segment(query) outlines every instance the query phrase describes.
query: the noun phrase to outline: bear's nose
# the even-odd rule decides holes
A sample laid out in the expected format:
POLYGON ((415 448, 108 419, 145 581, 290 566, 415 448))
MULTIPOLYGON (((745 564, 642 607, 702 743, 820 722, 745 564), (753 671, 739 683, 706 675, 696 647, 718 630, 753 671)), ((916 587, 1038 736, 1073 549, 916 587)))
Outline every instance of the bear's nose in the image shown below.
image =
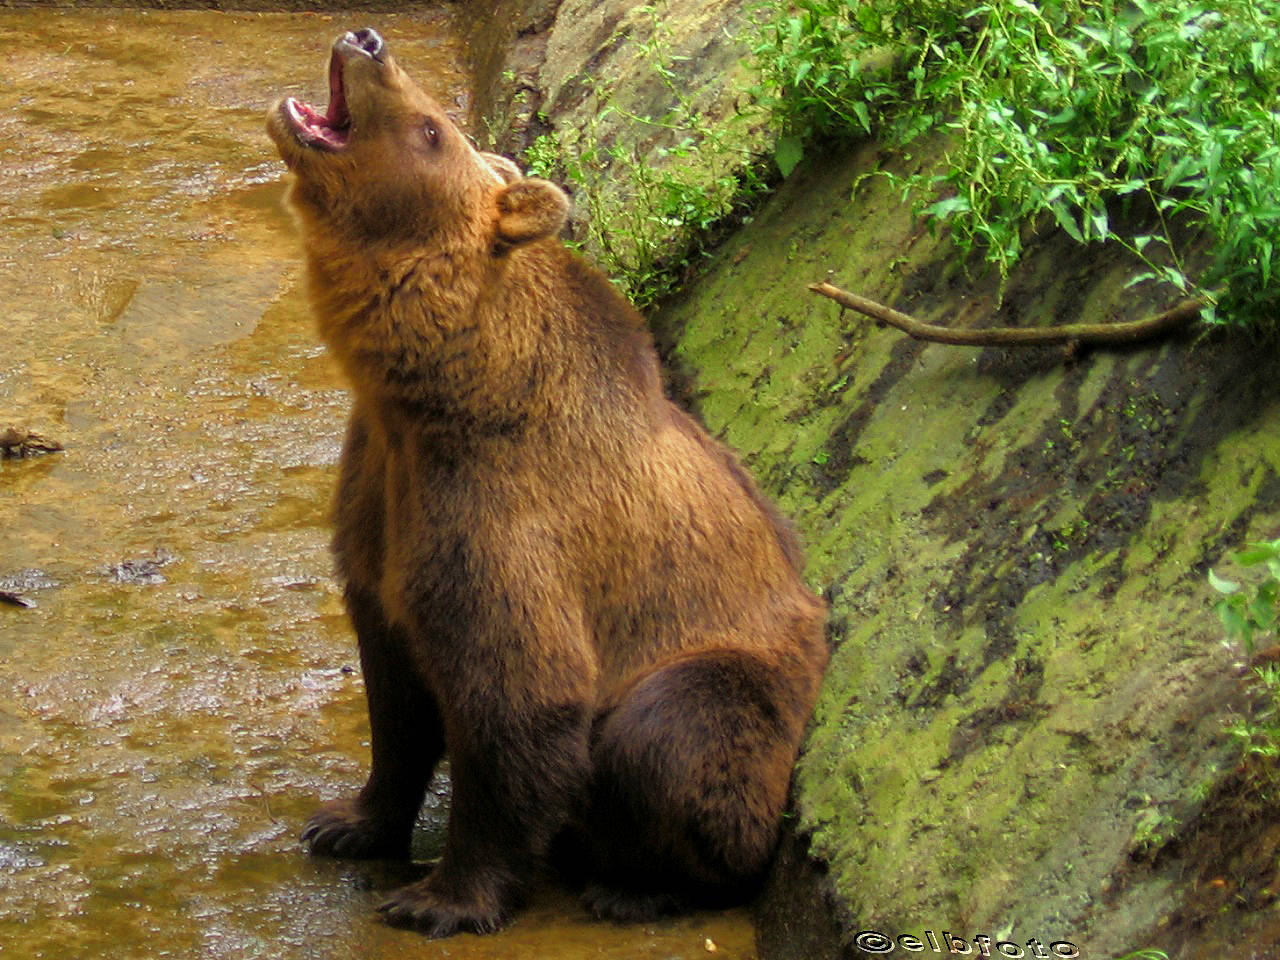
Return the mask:
POLYGON ((347 33, 343 38, 346 42, 360 50, 378 62, 382 62, 382 57, 385 47, 385 42, 378 32, 369 27, 360 30, 347 33))

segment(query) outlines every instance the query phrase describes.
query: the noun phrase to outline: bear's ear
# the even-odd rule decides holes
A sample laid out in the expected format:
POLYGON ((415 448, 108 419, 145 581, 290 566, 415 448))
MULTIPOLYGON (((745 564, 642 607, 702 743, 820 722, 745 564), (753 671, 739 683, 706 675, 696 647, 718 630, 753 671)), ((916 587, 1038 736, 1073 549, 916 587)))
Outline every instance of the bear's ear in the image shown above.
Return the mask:
POLYGON ((505 157, 492 153, 480 151, 480 156, 504 184, 510 184, 522 178, 522 173, 519 167, 511 160, 505 157))
POLYGON ((569 211, 569 200, 562 190, 547 180, 528 177, 507 185, 498 198, 497 238, 499 243, 509 247, 557 234, 564 227, 569 211))

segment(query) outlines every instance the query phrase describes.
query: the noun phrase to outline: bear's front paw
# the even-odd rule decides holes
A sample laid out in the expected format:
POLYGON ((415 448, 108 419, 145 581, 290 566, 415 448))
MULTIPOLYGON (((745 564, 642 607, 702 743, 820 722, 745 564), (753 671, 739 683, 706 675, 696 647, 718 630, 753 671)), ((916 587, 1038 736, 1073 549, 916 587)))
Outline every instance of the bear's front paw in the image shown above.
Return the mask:
POLYGON ((405 831, 394 829, 365 813, 356 799, 341 799, 326 804, 310 818, 301 836, 313 855, 355 859, 386 858, 404 857, 408 854, 409 836, 405 831))
POLYGON ((377 907, 391 926, 413 929, 431 938, 444 938, 459 932, 490 933, 500 928, 508 920, 509 911, 502 906, 499 897, 482 895, 463 897, 441 893, 432 884, 432 877, 394 891, 388 900, 377 907))

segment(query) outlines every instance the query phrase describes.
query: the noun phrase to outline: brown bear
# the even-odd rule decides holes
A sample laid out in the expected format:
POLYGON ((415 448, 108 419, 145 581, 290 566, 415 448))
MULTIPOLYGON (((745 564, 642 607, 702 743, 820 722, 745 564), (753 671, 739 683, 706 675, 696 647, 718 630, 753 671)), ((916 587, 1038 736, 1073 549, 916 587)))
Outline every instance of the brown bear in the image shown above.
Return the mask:
POLYGON ((289 97, 272 108, 267 127, 294 179, 289 197, 304 234, 309 290, 321 334, 348 377, 355 395, 336 495, 335 553, 359 647, 371 725, 372 771, 359 795, 323 806, 302 833, 312 853, 341 857, 404 857, 428 780, 443 754, 450 756, 452 798, 443 857, 424 880, 395 891, 381 908, 389 921, 437 936, 494 930, 517 908, 542 867, 555 862, 575 871, 596 914, 619 919, 748 897, 774 849, 793 764, 827 658, 824 605, 804 586, 794 537, 734 458, 664 396, 656 354, 642 319, 607 279, 559 242, 569 203, 560 189, 472 146, 439 105, 406 78, 375 31, 363 30, 338 37, 328 64, 330 103, 324 112, 289 97))

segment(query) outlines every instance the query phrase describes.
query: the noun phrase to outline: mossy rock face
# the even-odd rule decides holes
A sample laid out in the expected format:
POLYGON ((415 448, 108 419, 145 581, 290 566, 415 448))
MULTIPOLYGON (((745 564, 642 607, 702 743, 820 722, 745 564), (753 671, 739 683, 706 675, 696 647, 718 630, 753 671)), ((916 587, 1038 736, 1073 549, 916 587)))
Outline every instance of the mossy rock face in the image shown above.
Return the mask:
MULTIPOLYGON (((681 92, 709 123, 732 112, 747 82, 745 33, 752 4, 746 0, 708 0, 696 3, 661 0, 642 5, 627 0, 562 0, 539 77, 545 91, 544 108, 559 129, 580 129, 596 121, 600 104, 610 103, 620 111, 613 127, 618 130, 631 130, 625 115, 660 118, 672 108, 672 93, 655 69, 655 64, 671 70, 678 78, 681 92)), ((661 131, 656 127, 648 132, 658 140, 661 131)))
POLYGON ((529 127, 541 98, 537 85, 537 75, 545 58, 546 41, 561 0, 454 0, 458 14, 454 22, 465 40, 464 47, 475 82, 473 132, 485 147, 496 147, 506 153, 518 153, 532 136, 529 127))
POLYGON ((676 105, 676 97, 654 66, 672 70, 679 78, 679 90, 705 123, 715 124, 735 113, 748 80, 746 32, 753 3, 748 0, 716 0, 704 3, 670 0, 639 4, 625 0, 461 0, 459 23, 471 49, 479 87, 480 135, 489 147, 518 156, 541 133, 559 134, 572 145, 590 128, 593 138, 607 146, 620 139, 644 154, 665 140, 660 126, 637 125, 636 118, 662 120, 676 105))
POLYGON ((1208 606, 1207 568, 1250 537, 1273 536, 1280 507, 1280 412, 1276 357, 1251 345, 1180 341, 1072 358, 1047 348, 977 349, 918 343, 807 293, 806 284, 826 279, 934 323, 974 326, 1136 319, 1168 305, 1125 288, 1129 267, 1053 234, 1040 240, 997 304, 994 281, 967 278, 949 249, 925 234, 884 179, 855 180, 878 160, 870 148, 851 157, 824 159, 794 177, 655 323, 706 424, 734 447, 796 522, 809 546, 811 582, 830 597, 833 659, 797 779, 795 828, 829 870, 824 875, 787 856, 762 912, 763 957, 815 959, 814 946, 799 947, 778 897, 796 900, 794 884, 813 891, 809 932, 832 925, 819 893, 832 898, 845 939, 861 928, 922 937, 924 930, 982 933, 1016 943, 1070 941, 1088 956, 1112 956, 1159 941, 1156 932, 1192 898, 1192 837, 1208 830, 1203 811, 1233 763, 1221 735, 1225 711, 1243 704, 1241 679, 1208 606))
MULTIPOLYGON (((517 37, 497 78, 480 70, 482 118, 476 127, 482 143, 564 183, 575 200, 570 233, 584 251, 613 271, 629 290, 645 299, 670 286, 663 271, 681 272, 690 238, 689 221, 704 225, 730 213, 743 175, 754 159, 773 149, 766 113, 747 93, 755 78, 748 64, 755 0, 714 0, 702 3, 668 0, 639 4, 625 0, 563 0, 517 37)), ((518 0, 473 0, 467 10, 491 7, 529 7, 518 0)))

